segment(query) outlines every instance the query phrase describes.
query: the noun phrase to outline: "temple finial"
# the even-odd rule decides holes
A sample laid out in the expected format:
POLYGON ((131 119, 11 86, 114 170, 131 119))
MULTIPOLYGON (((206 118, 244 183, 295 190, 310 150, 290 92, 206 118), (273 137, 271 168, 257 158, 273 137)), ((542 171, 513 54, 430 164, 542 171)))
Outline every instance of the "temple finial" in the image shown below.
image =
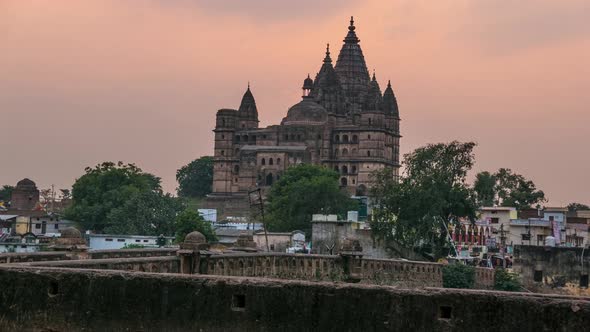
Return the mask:
POLYGON ((331 61, 329 46, 329 43, 327 43, 326 50, 326 54, 324 59, 324 63, 331 63, 332 59, 331 61))
POLYGON ((354 20, 353 16, 351 16, 349 30, 354 30, 355 28, 354 24, 354 20))
POLYGON ((376 81, 375 70, 376 69, 373 69, 373 73, 372 78, 373 81, 376 81))
POLYGON ((391 83, 389 79, 388 82, 388 83, 387 87, 390 88, 391 88, 391 83))

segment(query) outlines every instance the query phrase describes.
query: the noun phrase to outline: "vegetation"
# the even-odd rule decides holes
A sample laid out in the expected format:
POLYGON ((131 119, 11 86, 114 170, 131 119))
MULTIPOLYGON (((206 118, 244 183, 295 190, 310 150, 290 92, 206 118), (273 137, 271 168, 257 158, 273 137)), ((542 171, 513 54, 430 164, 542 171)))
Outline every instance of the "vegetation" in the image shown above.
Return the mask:
POLYGON ((546 201, 545 196, 543 191, 537 189, 533 181, 527 179, 523 176, 512 172, 512 170, 505 168, 500 168, 497 172, 492 174, 486 171, 477 174, 474 184, 474 188, 478 204, 482 206, 491 206, 495 205, 515 207, 518 211, 546 201))
POLYGON ((212 192, 213 172, 213 157, 208 156, 204 156, 193 161, 177 170, 176 177, 179 187, 177 188, 178 196, 183 197, 203 197, 212 192))
POLYGON ((475 267, 470 266, 459 263, 452 263, 443 267, 443 287, 448 288, 460 288, 469 289, 474 287, 475 279, 475 267))
POLYGON ((572 202, 574 203, 570 203, 567 207, 570 212, 577 211, 586 210, 590 210, 590 206, 589 206, 585 204, 578 203, 572 202))
POLYGON ((447 144, 430 144, 404 156, 403 164, 405 171, 398 179, 392 178, 390 169, 385 169, 374 173, 370 195, 374 203, 373 216, 371 224, 374 233, 379 237, 395 240, 403 246, 411 248, 419 247, 436 257, 446 256, 448 252, 445 225, 450 219, 456 222, 459 217, 475 218, 476 206, 471 188, 466 184, 466 175, 474 163, 473 149, 476 143, 462 143, 455 141, 447 144))
POLYGON ((496 269, 495 274, 494 289, 504 291, 522 291, 522 285, 520 281, 519 277, 517 273, 510 272, 504 269, 496 269))
POLYGON ((177 243, 183 242, 187 234, 194 231, 198 231, 204 235, 209 242, 218 240, 210 223, 206 221, 196 212, 192 210, 185 210, 177 216, 175 220, 176 240, 177 243))
POLYGON ((305 164, 301 164, 290 168, 284 173, 280 179, 273 184, 267 198, 268 202, 268 228, 274 231, 285 231, 302 230, 310 234, 312 214, 322 213, 327 214, 338 214, 342 216, 348 210, 356 209, 356 202, 350 198, 348 194, 340 189, 338 180, 339 176, 337 172, 321 166, 305 164))
POLYGON ((141 249, 145 248, 145 246, 140 244, 126 244, 121 248, 124 249, 141 249))
POLYGON ((85 229, 97 232, 110 232, 145 235, 173 234, 172 220, 184 208, 183 204, 169 195, 163 195, 160 185, 160 179, 152 174, 146 173, 133 164, 105 162, 92 168, 85 168, 85 174, 75 181, 72 191, 72 204, 66 211, 66 218, 77 221, 85 229))
POLYGON ((0 201, 9 202, 11 199, 12 191, 14 190, 14 186, 8 185, 2 185, 4 186, 0 187, 0 201))

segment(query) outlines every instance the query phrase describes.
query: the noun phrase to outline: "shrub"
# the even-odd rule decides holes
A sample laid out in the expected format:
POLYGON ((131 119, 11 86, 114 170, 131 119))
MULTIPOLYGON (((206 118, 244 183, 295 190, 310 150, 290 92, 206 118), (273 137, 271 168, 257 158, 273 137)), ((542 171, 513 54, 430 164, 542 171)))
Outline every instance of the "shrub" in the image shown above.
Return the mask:
POLYGON ((459 263, 453 263, 443 267, 443 287, 448 288, 473 288, 475 280, 475 267, 469 266, 459 263))
POLYGON ((513 273, 503 269, 498 269, 495 274, 494 289, 498 290, 507 291, 518 291, 522 290, 522 286, 519 277, 518 273, 513 273))

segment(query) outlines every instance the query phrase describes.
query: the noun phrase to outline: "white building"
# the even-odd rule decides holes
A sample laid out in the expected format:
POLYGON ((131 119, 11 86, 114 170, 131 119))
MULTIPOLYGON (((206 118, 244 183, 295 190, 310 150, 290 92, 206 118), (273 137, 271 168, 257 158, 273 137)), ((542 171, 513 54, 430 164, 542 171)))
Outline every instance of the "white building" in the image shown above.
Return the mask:
MULTIPOLYGON (((97 234, 88 234, 90 250, 120 249, 126 246, 135 245, 146 247, 159 247, 157 242, 158 236, 125 235, 97 234)), ((172 244, 174 237, 165 237, 166 241, 166 245, 172 244)))

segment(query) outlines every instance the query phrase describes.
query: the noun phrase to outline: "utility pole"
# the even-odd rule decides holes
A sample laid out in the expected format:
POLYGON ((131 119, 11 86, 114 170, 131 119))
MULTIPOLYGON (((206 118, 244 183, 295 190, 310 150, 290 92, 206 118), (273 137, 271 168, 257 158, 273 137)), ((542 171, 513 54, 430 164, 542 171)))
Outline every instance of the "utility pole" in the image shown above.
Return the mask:
POLYGON ((270 251, 268 242, 267 227, 264 217, 264 203, 263 203, 261 190, 262 189, 258 188, 248 192, 248 196, 249 200, 250 208, 257 208, 260 215, 264 230, 267 253, 270 251))
MULTIPOLYGON (((502 254, 505 255, 506 253, 506 237, 504 229, 504 225, 503 222, 500 226, 500 234, 501 246, 502 254)), ((506 268, 506 264, 505 257, 503 257, 502 262, 504 268, 506 268)))

